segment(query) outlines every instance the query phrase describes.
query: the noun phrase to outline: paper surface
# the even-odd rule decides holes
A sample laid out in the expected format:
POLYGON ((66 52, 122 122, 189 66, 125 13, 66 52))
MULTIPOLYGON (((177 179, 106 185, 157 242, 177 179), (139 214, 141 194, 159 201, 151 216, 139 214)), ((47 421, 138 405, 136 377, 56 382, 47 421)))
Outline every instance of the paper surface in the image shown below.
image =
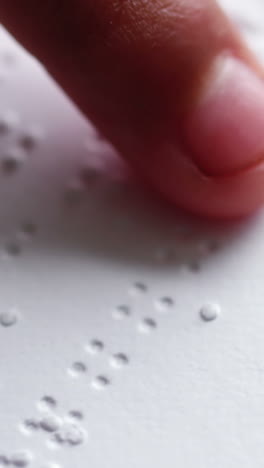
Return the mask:
MULTIPOLYGON (((35 61, 27 55, 1 30, 0 53, 0 349, 0 465, 39 468, 160 468, 164 465, 168 468, 264 468, 264 288, 264 215, 260 214, 244 224, 212 227, 179 218, 175 212, 121 177, 109 176, 104 168, 107 157, 115 153, 78 113, 35 61)), ((226 0, 226 6, 256 52, 264 59, 264 2, 255 0, 226 0)))

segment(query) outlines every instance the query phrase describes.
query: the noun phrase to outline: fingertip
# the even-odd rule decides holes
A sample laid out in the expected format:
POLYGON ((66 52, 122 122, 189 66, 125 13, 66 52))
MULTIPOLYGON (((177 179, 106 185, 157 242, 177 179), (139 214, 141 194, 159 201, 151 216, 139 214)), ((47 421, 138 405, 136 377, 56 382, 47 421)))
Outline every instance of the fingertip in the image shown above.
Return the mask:
POLYGON ((137 164, 138 169, 145 177, 149 184, 171 202, 189 212, 214 219, 225 219, 236 218, 248 215, 260 208, 264 201, 264 161, 246 170, 231 175, 213 176, 209 176, 201 171, 193 162, 188 155, 184 154, 180 148, 170 143, 160 146, 156 143, 154 146, 142 149, 145 154, 138 151, 137 164))
POLYGON ((241 172, 262 161, 264 154, 264 83, 256 73, 256 72, 240 60, 229 54, 223 54, 214 61, 205 85, 201 91, 194 106, 183 125, 183 133, 186 146, 195 164, 206 174, 217 177, 241 172))

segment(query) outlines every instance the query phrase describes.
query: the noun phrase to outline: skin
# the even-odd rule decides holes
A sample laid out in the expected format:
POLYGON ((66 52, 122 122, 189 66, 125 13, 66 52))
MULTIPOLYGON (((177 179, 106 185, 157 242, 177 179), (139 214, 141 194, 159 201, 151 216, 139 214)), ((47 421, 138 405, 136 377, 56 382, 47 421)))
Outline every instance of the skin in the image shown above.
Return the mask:
POLYGON ((264 200, 264 176, 262 157, 244 169, 211 177, 191 162, 191 158, 182 158, 181 151, 183 122, 195 106, 201 90, 206 86, 212 64, 216 57, 227 51, 247 65, 262 79, 263 71, 234 28, 214 0, 47 0, 43 3, 32 0, 2 0, 0 4, 0 17, 3 24, 22 44, 40 60, 78 106, 116 147, 120 153, 150 184, 171 201, 193 212, 214 217, 230 217, 246 214, 258 207, 264 200))

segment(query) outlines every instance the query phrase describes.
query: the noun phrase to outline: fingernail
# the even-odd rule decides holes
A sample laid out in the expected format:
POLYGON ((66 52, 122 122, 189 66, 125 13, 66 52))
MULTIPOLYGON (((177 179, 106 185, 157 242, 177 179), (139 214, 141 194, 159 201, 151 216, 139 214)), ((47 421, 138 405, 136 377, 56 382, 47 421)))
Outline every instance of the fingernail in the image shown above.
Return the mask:
POLYGON ((205 173, 212 176, 221 176, 241 171, 253 166, 264 158, 264 82, 249 68, 239 60, 233 57, 225 55, 216 60, 190 114, 184 123, 184 138, 188 151, 196 165, 205 173))

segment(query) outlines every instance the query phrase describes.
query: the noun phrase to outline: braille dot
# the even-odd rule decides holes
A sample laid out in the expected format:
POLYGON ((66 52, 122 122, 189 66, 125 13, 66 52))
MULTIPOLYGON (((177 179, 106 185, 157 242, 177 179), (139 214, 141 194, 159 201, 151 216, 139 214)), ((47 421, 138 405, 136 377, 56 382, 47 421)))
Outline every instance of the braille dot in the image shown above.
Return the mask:
POLYGON ((209 240, 198 243, 197 247, 197 251, 200 255, 205 256, 210 254, 211 253, 217 252, 220 248, 220 243, 216 240, 209 240))
POLYGON ((79 377, 87 372, 87 368, 86 364, 80 361, 76 362, 74 362, 72 366, 68 370, 69 374, 73 377, 75 378, 79 377))
POLYGON ((38 145, 40 141, 43 137, 43 133, 41 129, 36 127, 30 129, 19 138, 19 142, 20 146, 24 148, 27 151, 32 151, 38 145))
POLYGON ((8 466, 10 461, 7 456, 3 455, 0 455, 0 466, 8 466))
POLYGON ((30 221, 27 221, 23 223, 21 227, 21 232, 25 234, 26 236, 30 236, 31 237, 35 235, 37 231, 37 227, 36 224, 30 221))
POLYGON ((16 257, 20 255, 22 250, 20 244, 16 241, 9 241, 5 246, 5 250, 8 255, 14 257, 16 257))
POLYGON ((18 319, 18 311, 15 309, 10 309, 10 310, 6 312, 0 313, 0 324, 2 327, 6 327, 6 328, 14 326, 17 323, 18 319))
POLYGON ((135 296, 139 296, 147 292, 148 289, 146 284, 145 284, 141 282, 138 282, 134 283, 129 292, 130 292, 131 295, 135 296))
POLYGON ((1 163, 3 171, 7 174, 11 174, 18 170, 21 165, 25 162, 25 157, 24 155, 19 148, 12 148, 14 149, 10 149, 4 154, 3 155, 1 159, 1 163))
POLYGON ((129 363, 129 359, 127 355, 123 353, 116 353, 118 354, 114 354, 110 359, 110 364, 115 368, 121 368, 125 366, 129 363))
POLYGON ((130 316, 131 314, 131 308, 127 305, 119 305, 114 309, 113 314, 112 313, 114 319, 119 320, 121 320, 130 316))
POLYGON ((97 354, 103 351, 104 349, 104 344, 102 341, 95 339, 94 338, 89 344, 85 346, 85 350, 90 353, 93 354, 97 354))
POLYGON ((197 272, 201 271, 201 262, 198 260, 194 260, 192 261, 188 264, 188 266, 189 270, 193 272, 194 273, 199 273, 197 272))
POLYGON ((22 468, 25 467, 29 466, 32 460, 33 460, 33 456, 31 452, 27 451, 20 451, 22 452, 18 452, 12 455, 10 459, 10 464, 16 467, 22 468))
POLYGON ((99 375, 93 380, 92 385, 95 389, 100 390, 104 389, 105 388, 109 385, 110 385, 110 381, 108 377, 101 375, 99 375))
POLYGON ((47 395, 45 395, 38 403, 37 405, 39 410, 42 411, 49 411, 54 410, 57 406, 57 402, 55 398, 51 396, 47 395))
POLYGON ((174 304, 174 300, 170 297, 168 296, 164 296, 156 301, 155 304, 157 309, 162 312, 165 312, 172 308, 173 308, 174 304))
POLYGON ((83 444, 85 440, 85 431, 78 425, 69 423, 65 423, 63 427, 53 435, 53 441, 61 445, 76 446, 83 444))
POLYGON ((200 315, 203 320, 206 321, 212 321, 218 318, 218 317, 221 313, 221 309, 219 305, 218 304, 210 303, 211 304, 208 303, 201 307, 200 311, 200 315))
POLYGON ((71 419, 80 421, 84 419, 84 415, 81 411, 77 410, 72 410, 69 412, 69 416, 71 419))
POLYGON ((31 434, 37 431, 40 427, 40 422, 34 419, 28 419, 24 421, 21 426, 21 431, 26 434, 31 434))
POLYGON ((154 319, 150 318, 146 318, 142 320, 139 325, 139 331, 143 333, 149 333, 157 328, 157 323, 154 319))
POLYGON ((208 250, 213 253, 219 251, 221 248, 221 242, 217 240, 211 240, 210 242, 209 240, 208 246, 208 250))
POLYGON ((0 116, 0 135, 3 135, 8 133, 12 131, 17 125, 19 120, 18 116, 15 112, 11 111, 9 111, 4 114, 5 115, 0 116))
POLYGON ((47 416, 40 421, 40 426, 44 431, 52 433, 58 431, 62 423, 61 419, 54 415, 51 415, 47 416))

